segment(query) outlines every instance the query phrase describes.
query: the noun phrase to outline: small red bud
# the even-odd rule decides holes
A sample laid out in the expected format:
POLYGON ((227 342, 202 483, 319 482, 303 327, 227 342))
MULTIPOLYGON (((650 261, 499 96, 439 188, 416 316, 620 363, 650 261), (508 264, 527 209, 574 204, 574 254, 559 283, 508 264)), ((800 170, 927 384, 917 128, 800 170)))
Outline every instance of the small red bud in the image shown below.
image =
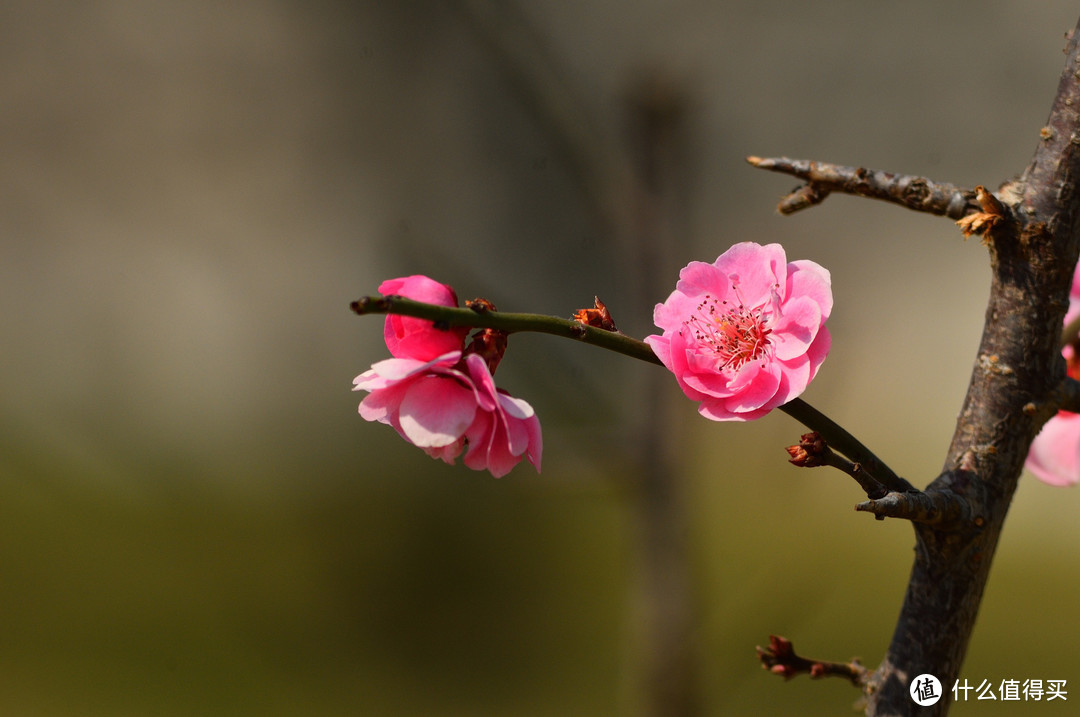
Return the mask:
POLYGON ((783 637, 774 635, 770 635, 770 649, 775 656, 783 658, 794 656, 794 650, 791 641, 783 637))
POLYGON ((798 445, 785 447, 790 456, 789 462, 800 467, 817 467, 825 464, 825 453, 828 449, 827 444, 816 431, 802 435, 798 445))
POLYGON ((799 446, 798 445, 785 447, 790 456, 790 462, 796 466, 805 467, 810 457, 806 450, 799 446))
MULTIPOLYGON (((486 362, 490 372, 494 374, 506 350, 508 342, 508 332, 489 328, 480 330, 475 333, 471 342, 465 350, 465 354, 474 353, 480 355, 486 362)), ((483 313, 496 311, 495 305, 488 300, 480 298, 465 302, 467 307, 478 313, 483 313)))
POLYGON ((598 297, 594 297, 594 304, 595 308, 581 309, 576 312, 573 318, 580 323, 590 326, 613 332, 617 331, 615 323, 608 309, 598 297))

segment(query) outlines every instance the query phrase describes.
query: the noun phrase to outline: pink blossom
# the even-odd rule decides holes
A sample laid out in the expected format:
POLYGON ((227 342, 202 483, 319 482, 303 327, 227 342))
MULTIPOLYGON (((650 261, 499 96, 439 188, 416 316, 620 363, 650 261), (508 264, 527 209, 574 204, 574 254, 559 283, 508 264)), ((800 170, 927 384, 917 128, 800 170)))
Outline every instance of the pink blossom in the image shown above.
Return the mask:
POLYGON ((810 260, 788 262, 780 244, 761 245, 749 242, 734 245, 712 263, 692 262, 682 270, 675 291, 654 310, 654 322, 664 332, 645 339, 691 400, 700 401, 699 413, 713 420, 753 420, 800 395, 815 376, 829 350, 831 339, 825 323, 833 307, 830 272, 810 260))
POLYGON ((542 448, 540 424, 530 404, 497 389, 484 359, 475 353, 462 358, 460 352, 454 351, 429 361, 407 358, 392 358, 378 362, 354 380, 354 390, 370 391, 360 404, 359 413, 364 419, 389 424, 407 441, 421 448, 431 456, 452 464, 465 448, 464 464, 475 470, 489 470, 496 478, 505 475, 525 456, 540 471, 542 448))
MULTIPOLYGON (((1038 478, 1048 484, 1056 486, 1070 486, 1080 482, 1080 415, 1065 411, 1061 411, 1044 425, 1030 447, 1025 466, 1038 478)), ((1070 304, 1064 320, 1067 325, 1080 316, 1080 266, 1074 275, 1070 296, 1070 304)), ((1077 354, 1075 344, 1064 346, 1062 353, 1066 360, 1067 375, 1075 379, 1080 379, 1080 358, 1077 354)))
MULTIPOLYGON (((496 388, 490 366, 497 365, 502 350, 490 348, 491 341, 476 341, 465 350, 466 327, 441 330, 431 321, 388 314, 384 329, 385 342, 393 358, 380 361, 354 380, 354 389, 370 392, 358 406, 363 419, 389 424, 407 441, 419 447, 433 457, 452 464, 464 450, 464 465, 477 470, 489 470, 496 478, 506 474, 524 457, 540 470, 542 447, 540 424, 530 404, 496 388)), ((397 294, 411 299, 444 306, 457 306, 457 297, 452 288, 421 275, 385 281, 378 289, 384 295, 397 294)))
MULTIPOLYGON (((385 342, 393 357, 429 360, 454 350, 462 350, 468 327, 452 327, 448 329, 439 329, 429 320, 389 314, 385 318, 384 331, 385 342)), ((411 276, 384 281, 377 290, 385 296, 396 295, 427 303, 454 307, 458 306, 457 296, 452 288, 423 275, 411 276)))

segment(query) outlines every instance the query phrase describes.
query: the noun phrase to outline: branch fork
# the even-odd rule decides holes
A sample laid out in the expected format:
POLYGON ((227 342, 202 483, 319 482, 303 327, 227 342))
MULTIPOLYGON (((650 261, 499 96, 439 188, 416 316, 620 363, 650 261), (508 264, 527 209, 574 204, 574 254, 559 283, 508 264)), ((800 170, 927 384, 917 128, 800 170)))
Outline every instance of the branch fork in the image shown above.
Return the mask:
POLYGON ((975 195, 981 211, 976 211, 961 218, 955 223, 960 227, 965 239, 974 234, 982 236, 985 244, 988 240, 989 234, 996 227, 1009 219, 1009 212, 1005 205, 981 185, 975 187, 975 195))
POLYGON ((952 527, 973 526, 980 527, 980 518, 976 515, 971 503, 964 497, 950 490, 931 489, 926 491, 906 492, 890 492, 879 498, 872 498, 855 506, 855 511, 872 513, 879 520, 887 517, 905 519, 915 523, 948 528, 952 527))
POLYGON ((957 220, 982 208, 978 202, 975 191, 952 184, 935 182, 922 176, 896 174, 867 168, 845 166, 824 162, 783 157, 765 158, 750 156, 746 161, 755 167, 794 176, 807 182, 780 200, 777 208, 780 213, 787 215, 820 203, 832 192, 836 192, 877 199, 900 205, 912 210, 948 217, 957 220))

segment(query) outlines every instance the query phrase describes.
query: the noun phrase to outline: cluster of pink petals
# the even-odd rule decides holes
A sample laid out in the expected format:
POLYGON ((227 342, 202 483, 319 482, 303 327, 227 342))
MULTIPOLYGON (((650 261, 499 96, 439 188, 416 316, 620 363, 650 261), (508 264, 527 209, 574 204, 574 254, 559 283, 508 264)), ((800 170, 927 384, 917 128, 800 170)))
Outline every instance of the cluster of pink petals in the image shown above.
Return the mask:
POLYGON ((754 420, 800 395, 815 376, 830 348, 831 339, 825 324, 833 306, 830 272, 810 260, 787 262, 785 251, 779 244, 760 245, 748 242, 734 245, 712 263, 692 262, 682 270, 675 291, 654 310, 654 322, 664 332, 645 339, 666 367, 673 372, 682 390, 690 399, 700 402, 699 413, 713 420, 754 420))
MULTIPOLYGON (((441 330, 430 321, 388 314, 383 332, 392 358, 378 362, 354 380, 354 389, 370 392, 358 406, 363 419, 389 424, 407 441, 451 465, 464 450, 464 464, 470 468, 490 471, 496 478, 507 474, 524 456, 540 471, 542 446, 540 423, 530 404, 497 389, 485 359, 476 353, 463 354, 466 329, 441 330)), ((457 298, 452 289, 421 274, 384 282, 378 289, 384 296, 393 294, 444 306, 457 306, 457 298)))
MULTIPOLYGON (((1070 486, 1080 482, 1080 414, 1062 411, 1046 423, 1031 445, 1025 465, 1036 477, 1048 484, 1056 486, 1070 486)), ((1065 325, 1069 324, 1080 315, 1080 268, 1074 275, 1070 296, 1070 305, 1065 317, 1065 325)), ((1066 345, 1063 350, 1069 376, 1080 380, 1080 359, 1072 345, 1066 345)))

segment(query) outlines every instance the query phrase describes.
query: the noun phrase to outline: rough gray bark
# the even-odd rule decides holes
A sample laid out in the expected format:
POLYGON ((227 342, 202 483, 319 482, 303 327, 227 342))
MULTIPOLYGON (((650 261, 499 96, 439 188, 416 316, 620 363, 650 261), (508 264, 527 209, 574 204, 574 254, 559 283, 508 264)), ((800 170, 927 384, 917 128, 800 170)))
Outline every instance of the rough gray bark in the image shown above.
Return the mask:
MULTIPOLYGON (((754 166, 799 177, 807 183, 780 202, 779 210, 787 215, 823 202, 830 193, 846 193, 890 202, 914 210, 960 220, 964 234, 978 233, 988 247, 993 276, 983 335, 962 410, 942 473, 921 492, 894 486, 885 496, 871 495, 857 509, 913 522, 916 542, 915 559, 906 596, 888 652, 878 669, 870 673, 856 663, 828 663, 798 658, 787 642, 776 638, 762 654, 765 664, 786 677, 801 672, 842 675, 865 690, 867 715, 943 715, 949 710, 952 686, 963 662, 998 541, 1031 440, 1060 406, 1080 410, 1080 387, 1066 380, 1059 342, 1069 286, 1080 249, 1078 184, 1080 175, 1080 61, 1077 44, 1078 27, 1070 37, 1056 99, 1032 162, 1020 179, 1002 186, 996 194, 917 177, 802 160, 748 158, 754 166), (945 686, 944 698, 931 708, 918 707, 908 695, 910 680, 921 673, 935 674, 945 686)), ((631 235, 622 207, 642 178, 605 131, 583 131, 583 114, 542 54, 522 39, 527 34, 487 0, 464 0, 463 5, 517 76, 531 104, 551 128, 603 220, 617 237, 631 235)), ((685 639, 687 590, 677 531, 670 530, 678 521, 677 486, 661 478, 643 482, 644 543, 653 548, 646 560, 650 589, 666 607, 655 612, 658 662, 648 668, 650 710, 656 714, 691 714, 698 711, 688 650, 675 643, 685 639)), ((993 121, 994 96, 987 95, 985 108, 973 108, 973 121, 993 121)), ((645 445, 644 454, 656 459, 663 451, 645 445)), ((656 477, 665 473, 658 463, 651 468, 656 477)))
POLYGON ((1053 107, 1031 165, 1010 192, 1020 200, 1006 208, 1006 218, 986 232, 993 276, 982 338, 964 403, 942 473, 925 491, 951 492, 971 504, 973 519, 946 528, 916 524, 916 557, 901 614, 887 656, 874 677, 867 715, 946 714, 952 696, 948 689, 958 675, 974 625, 995 549, 1030 443, 1052 411, 1038 409, 1040 402, 1053 408, 1052 396, 1066 377, 1060 350, 1061 328, 1080 244, 1077 180, 1080 176, 1080 91, 1080 60, 1075 29, 1066 51, 1067 59, 1053 107), (931 709, 918 708, 907 693, 910 679, 925 671, 938 676, 946 687, 945 697, 931 709))
MULTIPOLYGON (((801 177, 808 183, 781 202, 781 212, 790 213, 822 201, 832 191, 883 199, 915 210, 961 218, 963 232, 980 234, 990 252, 992 282, 984 329, 968 390, 942 473, 919 496, 892 493, 884 501, 869 501, 859 508, 912 520, 916 539, 915 560, 903 605, 889 649, 880 667, 863 680, 867 715, 946 715, 974 625, 994 554, 1031 441, 1042 426, 1076 390, 1066 377, 1060 342, 1069 289, 1080 249, 1080 56, 1080 26, 1069 36, 1067 58, 1051 113, 1032 162, 1019 180, 1003 186, 994 196, 979 187, 972 191, 929 180, 797 160, 749 158, 755 166, 801 177), (911 680, 924 672, 940 678, 945 696, 933 707, 919 707, 908 694, 911 680), (933 521, 913 508, 918 502, 936 506, 933 521)), ((768 667, 776 663, 776 655, 766 652, 768 667)))

